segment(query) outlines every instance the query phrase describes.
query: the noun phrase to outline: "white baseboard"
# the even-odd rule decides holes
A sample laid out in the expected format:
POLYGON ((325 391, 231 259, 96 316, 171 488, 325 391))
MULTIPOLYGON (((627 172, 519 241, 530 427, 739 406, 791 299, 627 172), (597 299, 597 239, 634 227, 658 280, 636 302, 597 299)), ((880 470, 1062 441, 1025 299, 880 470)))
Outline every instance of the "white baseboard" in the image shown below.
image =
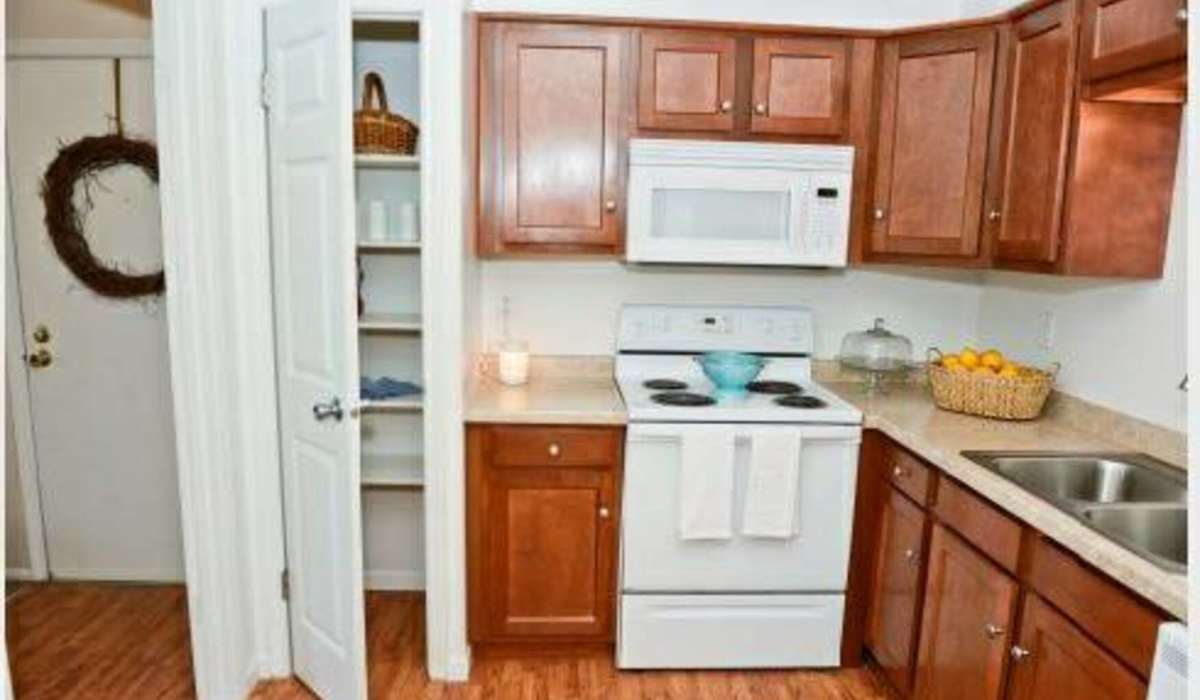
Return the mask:
POLYGON ((420 591, 425 589, 425 578, 423 570, 415 569, 398 569, 396 570, 368 570, 364 572, 364 586, 367 591, 420 591))
POLYGON ((123 569, 119 568, 105 569, 79 568, 79 569, 54 567, 50 576, 55 580, 88 582, 86 581, 173 584, 185 584, 185 575, 182 570, 174 569, 123 569))
POLYGON ((468 646, 456 652, 451 652, 448 661, 445 680, 453 682, 465 682, 469 680, 471 663, 470 658, 470 647, 468 646))
POLYGON ((31 568, 24 567, 20 568, 6 568, 6 580, 25 582, 46 580, 45 578, 38 576, 31 568))

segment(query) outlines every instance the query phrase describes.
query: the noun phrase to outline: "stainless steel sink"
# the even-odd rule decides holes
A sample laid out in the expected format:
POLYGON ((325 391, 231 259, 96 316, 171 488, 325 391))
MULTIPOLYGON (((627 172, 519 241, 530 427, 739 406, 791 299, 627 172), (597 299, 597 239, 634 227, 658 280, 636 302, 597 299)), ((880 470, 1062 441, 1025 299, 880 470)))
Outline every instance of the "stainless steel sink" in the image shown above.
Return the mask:
POLYGON ((1172 571, 1187 571, 1187 520, 1186 513, 1187 483, 1185 473, 1143 454, 1084 453, 976 452, 967 451, 963 455, 1072 515, 1089 527, 1162 567, 1172 571))

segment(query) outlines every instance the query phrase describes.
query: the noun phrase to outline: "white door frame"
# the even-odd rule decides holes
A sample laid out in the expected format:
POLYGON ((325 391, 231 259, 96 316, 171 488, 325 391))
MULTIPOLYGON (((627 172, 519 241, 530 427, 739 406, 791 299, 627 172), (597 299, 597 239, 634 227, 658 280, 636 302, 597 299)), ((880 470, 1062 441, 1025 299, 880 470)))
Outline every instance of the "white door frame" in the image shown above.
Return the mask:
MULTIPOLYGON (((288 675, 290 667, 286 608, 278 593, 284 557, 275 380, 265 132, 260 96, 263 55, 262 9, 268 0, 207 0, 203 2, 157 1, 153 11, 157 113, 169 333, 186 563, 196 686, 200 698, 242 698, 258 678, 288 675)), ((423 170, 423 190, 428 193, 424 236, 433 286, 425 285, 425 334, 441 351, 426 359, 426 472, 427 662, 431 677, 462 681, 470 668, 466 637, 463 404, 467 363, 463 355, 463 279, 472 222, 468 135, 464 89, 467 17, 465 0, 370 0, 354 10, 390 14, 421 13, 423 30, 435 39, 423 42, 422 97, 431 110, 421 133, 429 159, 423 170)))
MULTIPOLYGON (((34 438, 32 411, 27 370, 24 360, 26 337, 20 301, 19 275, 17 269, 10 188, 6 188, 6 228, 5 253, 6 257, 5 308, 6 318, 5 369, 16 444, 17 466, 24 508, 23 516, 30 563, 27 568, 13 569, 6 567, 6 577, 17 580, 47 580, 49 575, 47 551, 39 483, 37 453, 34 438)), ((131 39, 96 40, 25 39, 6 42, 6 59, 153 58, 151 41, 131 39)), ((5 160, 6 185, 11 174, 5 160)))

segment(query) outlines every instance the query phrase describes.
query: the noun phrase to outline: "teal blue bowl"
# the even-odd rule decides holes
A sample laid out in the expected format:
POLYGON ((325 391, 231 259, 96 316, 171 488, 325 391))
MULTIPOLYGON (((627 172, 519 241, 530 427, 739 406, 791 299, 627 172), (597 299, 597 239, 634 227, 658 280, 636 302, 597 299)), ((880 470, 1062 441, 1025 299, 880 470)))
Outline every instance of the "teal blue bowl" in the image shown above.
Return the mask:
POLYGON ((766 363, 765 359, 759 356, 747 353, 728 351, 707 352, 695 358, 709 380, 713 382, 718 393, 727 396, 745 394, 747 385, 759 375, 766 363))

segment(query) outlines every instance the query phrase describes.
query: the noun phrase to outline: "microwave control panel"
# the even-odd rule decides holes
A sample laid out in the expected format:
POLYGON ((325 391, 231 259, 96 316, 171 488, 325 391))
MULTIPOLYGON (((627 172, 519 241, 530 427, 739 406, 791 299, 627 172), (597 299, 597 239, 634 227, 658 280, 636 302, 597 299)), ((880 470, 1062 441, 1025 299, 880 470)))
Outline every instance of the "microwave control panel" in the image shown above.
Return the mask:
POLYGON ((807 192, 806 220, 801 238, 802 253, 809 264, 844 264, 847 257, 851 192, 851 177, 842 173, 817 173, 812 176, 807 192))

